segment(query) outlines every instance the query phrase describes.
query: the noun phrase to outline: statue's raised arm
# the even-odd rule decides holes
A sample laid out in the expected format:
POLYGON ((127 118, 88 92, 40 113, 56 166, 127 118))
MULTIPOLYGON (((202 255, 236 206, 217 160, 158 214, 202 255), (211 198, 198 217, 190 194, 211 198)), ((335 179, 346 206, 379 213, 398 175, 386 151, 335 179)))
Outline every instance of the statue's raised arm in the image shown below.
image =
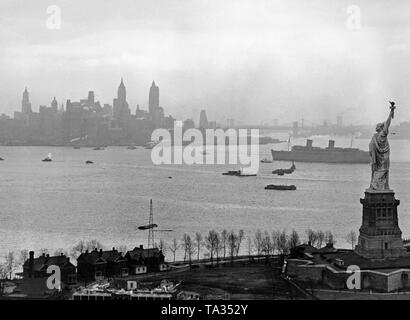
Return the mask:
POLYGON ((388 131, 391 123, 391 119, 395 118, 394 117, 394 111, 396 107, 395 106, 395 102, 391 101, 389 101, 390 105, 391 105, 390 108, 390 112, 388 117, 385 123, 385 128, 384 128, 387 133, 388 131))

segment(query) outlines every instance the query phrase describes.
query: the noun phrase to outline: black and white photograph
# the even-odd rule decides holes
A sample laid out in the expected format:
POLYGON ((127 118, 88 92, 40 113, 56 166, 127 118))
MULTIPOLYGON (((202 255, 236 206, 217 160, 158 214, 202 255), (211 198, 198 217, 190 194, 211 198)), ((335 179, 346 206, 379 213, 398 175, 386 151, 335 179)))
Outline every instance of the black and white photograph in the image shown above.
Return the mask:
POLYGON ((101 304, 128 303, 141 306, 155 302, 154 314, 165 319, 170 316, 213 319, 223 315, 246 317, 257 307, 251 301, 310 300, 409 300, 410 292, 410 1, 371 0, 104 0, 0 0, 0 301, 65 300, 74 306, 79 301, 97 301, 101 304))

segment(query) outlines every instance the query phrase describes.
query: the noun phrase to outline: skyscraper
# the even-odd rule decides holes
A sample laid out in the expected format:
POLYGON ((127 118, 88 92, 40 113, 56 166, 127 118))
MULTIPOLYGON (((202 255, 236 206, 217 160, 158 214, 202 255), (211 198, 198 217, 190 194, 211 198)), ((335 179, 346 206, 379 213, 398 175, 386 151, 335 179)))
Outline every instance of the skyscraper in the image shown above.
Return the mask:
POLYGON ((53 111, 57 112, 58 107, 58 103, 55 97, 54 98, 51 103, 51 107, 53 110, 53 111))
POLYGON ((126 120, 127 117, 130 116, 130 111, 129 106, 126 100, 126 89, 122 79, 121 77, 121 82, 118 88, 117 94, 117 98, 114 99, 113 104, 113 108, 114 118, 116 118, 121 127, 125 124, 126 120))
POLYGON ((207 117, 206 112, 205 110, 201 110, 199 122, 199 128, 202 129, 207 129, 209 125, 207 117))
POLYGON ((22 113, 25 114, 31 114, 32 112, 31 104, 29 100, 29 94, 26 86, 24 93, 23 91, 22 108, 22 113))
POLYGON ((153 81, 149 93, 149 113, 152 119, 154 119, 156 114, 156 112, 159 107, 159 88, 160 87, 156 86, 155 81, 153 81))

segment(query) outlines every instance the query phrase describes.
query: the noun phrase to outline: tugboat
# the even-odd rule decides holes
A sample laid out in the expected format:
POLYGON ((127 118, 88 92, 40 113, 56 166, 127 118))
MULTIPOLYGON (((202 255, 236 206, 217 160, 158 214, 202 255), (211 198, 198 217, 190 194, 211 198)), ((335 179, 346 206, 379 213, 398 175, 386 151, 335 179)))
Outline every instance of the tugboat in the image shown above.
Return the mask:
POLYGON ((42 159, 43 162, 51 162, 52 160, 51 153, 49 153, 46 158, 42 159))
POLYGON ((237 176, 242 177, 257 176, 257 174, 256 173, 248 172, 242 168, 238 170, 231 170, 221 174, 224 175, 237 176))
POLYGON ((128 146, 127 149, 129 150, 133 150, 137 149, 136 146, 128 146))
POLYGON ((272 174, 276 174, 282 176, 285 174, 290 174, 294 172, 296 168, 296 167, 293 161, 292 162, 292 166, 288 169, 277 169, 273 171, 272 170, 272 174))
POLYGON ((92 150, 103 150, 106 148, 102 147, 96 147, 92 150))
POLYGON ((3 161, 4 159, 0 157, 0 161, 3 161))
POLYGON ((296 186, 294 185, 278 185, 270 184, 272 185, 267 185, 265 188, 265 190, 283 190, 281 191, 288 190, 296 190, 296 186))
POLYGON ((87 159, 86 164, 93 164, 95 162, 88 160, 87 159))

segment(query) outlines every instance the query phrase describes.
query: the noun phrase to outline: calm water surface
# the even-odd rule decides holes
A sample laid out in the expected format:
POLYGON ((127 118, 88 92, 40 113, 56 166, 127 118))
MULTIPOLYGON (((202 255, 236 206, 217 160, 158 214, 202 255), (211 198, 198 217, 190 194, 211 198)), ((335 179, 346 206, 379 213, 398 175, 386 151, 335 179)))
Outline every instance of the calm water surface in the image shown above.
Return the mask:
MULTIPOLYGON (((174 237, 180 239, 184 233, 206 232, 212 229, 244 229, 248 235, 259 228, 263 230, 295 229, 304 237, 306 228, 332 230, 339 246, 348 246, 344 238, 351 229, 358 231, 361 221, 361 205, 359 201, 369 184, 370 170, 367 164, 354 165, 297 163, 297 169, 292 175, 280 177, 270 175, 272 169, 289 167, 290 163, 261 164, 258 176, 246 178, 222 176, 222 172, 239 167, 230 165, 178 165, 156 166, 151 163, 150 151, 143 148, 131 150, 121 147, 109 147, 102 151, 95 151, 90 148, 77 149, 60 147, 0 147, 0 156, 6 159, 0 162, 0 255, 12 250, 48 248, 50 252, 59 248, 69 249, 80 240, 97 239, 108 247, 126 245, 130 248, 141 243, 146 244, 146 233, 136 230, 137 226, 148 223, 149 199, 153 198, 155 219, 160 228, 174 230, 159 236, 169 242, 174 237), (271 183, 284 184, 295 184, 298 189, 292 192, 284 192, 264 190, 264 186, 271 183), (41 161, 48 153, 52 153, 54 161, 49 163, 41 161), (94 160, 94 165, 85 165, 86 160, 94 160)), ((409 141, 391 139, 391 186, 400 200, 399 213, 400 225, 404 236, 410 236, 410 152, 409 141)), ((287 149, 287 144, 261 146, 261 157, 270 157, 270 148, 287 149)), ((313 145, 326 146, 328 137, 316 137, 313 145)), ((355 146, 367 150, 368 140, 355 140, 355 146)), ((350 139, 337 138, 337 146, 349 146, 350 139)), ((294 140, 293 144, 305 144, 304 139, 294 140)))

